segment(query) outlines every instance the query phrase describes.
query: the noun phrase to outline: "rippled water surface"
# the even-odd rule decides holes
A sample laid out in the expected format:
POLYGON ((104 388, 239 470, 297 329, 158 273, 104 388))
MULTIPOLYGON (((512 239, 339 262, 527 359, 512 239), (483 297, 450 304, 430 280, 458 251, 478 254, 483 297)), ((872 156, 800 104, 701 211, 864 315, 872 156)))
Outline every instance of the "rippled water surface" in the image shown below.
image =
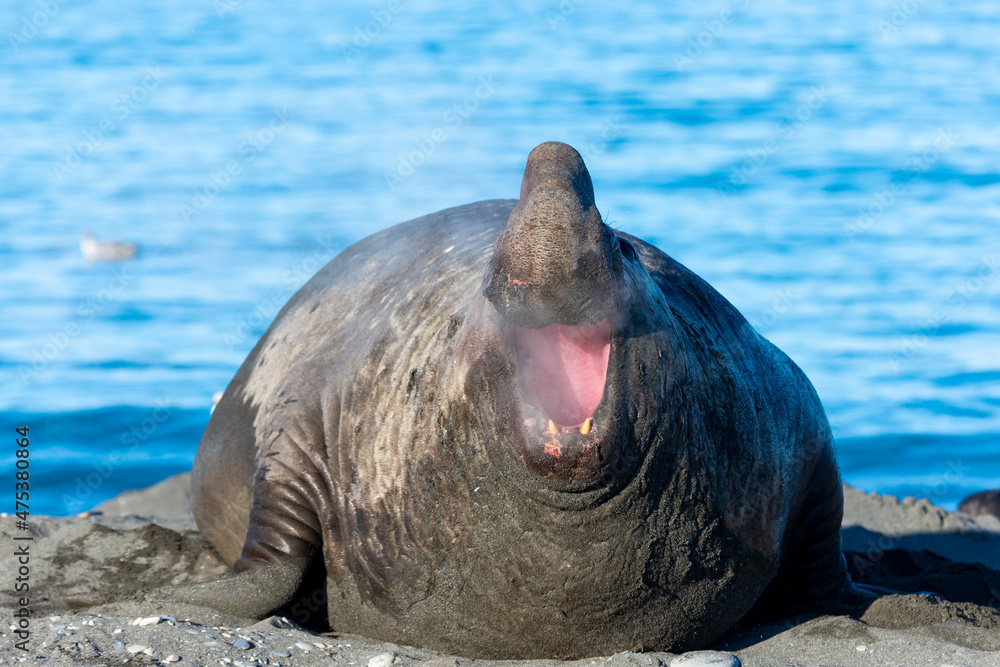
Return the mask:
MULTIPOLYGON (((844 479, 869 490, 924 495, 951 508, 966 491, 1000 484, 1000 51, 1000 6, 990 2, 893 3, 881 1, 620 3, 614 8, 577 0, 454 8, 450 2, 274 3, 233 0, 184 0, 156 5, 77 0, 57 3, 7 2, 0 9, 0 324, 0 428, 32 427, 33 511, 62 515, 189 467, 214 393, 222 389, 282 303, 321 265, 350 243, 396 222, 472 200, 516 196, 526 153, 539 142, 558 139, 576 146, 588 161, 601 210, 615 226, 648 239, 709 281, 805 370, 823 399, 836 432, 844 479), (122 264, 86 264, 77 245, 81 232, 138 243, 138 259, 122 264)), ((2 453, 4 477, 13 477, 11 448, 2 453)))

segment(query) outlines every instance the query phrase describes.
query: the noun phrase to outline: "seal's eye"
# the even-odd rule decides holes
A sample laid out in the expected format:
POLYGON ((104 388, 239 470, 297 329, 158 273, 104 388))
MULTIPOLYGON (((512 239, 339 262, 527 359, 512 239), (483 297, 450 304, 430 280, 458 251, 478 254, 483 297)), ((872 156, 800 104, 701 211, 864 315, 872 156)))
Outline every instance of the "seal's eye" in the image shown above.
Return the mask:
POLYGON ((623 257, 632 261, 638 260, 637 252, 630 242, 618 236, 619 247, 623 257))

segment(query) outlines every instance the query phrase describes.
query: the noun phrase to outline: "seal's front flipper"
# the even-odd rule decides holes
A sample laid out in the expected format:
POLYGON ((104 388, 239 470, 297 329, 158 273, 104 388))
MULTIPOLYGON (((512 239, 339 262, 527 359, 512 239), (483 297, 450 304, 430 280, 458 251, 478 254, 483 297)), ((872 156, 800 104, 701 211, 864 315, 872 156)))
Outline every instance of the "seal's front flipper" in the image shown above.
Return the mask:
POLYGON ((322 541, 318 516, 322 501, 317 498, 322 479, 306 452, 311 451, 310 443, 321 442, 320 434, 306 430, 301 424, 310 422, 292 408, 281 407, 270 411, 269 421, 262 430, 260 459, 268 463, 259 467, 255 477, 247 530, 240 558, 234 564, 235 573, 227 577, 199 584, 158 589, 147 596, 147 600, 165 599, 214 609, 245 618, 261 619, 292 603, 320 555, 322 541))
POLYGON ((312 558, 306 557, 257 562, 251 568, 217 580, 191 585, 155 589, 145 596, 148 602, 176 602, 219 610, 240 617, 254 619, 265 618, 292 601, 303 581, 312 558))

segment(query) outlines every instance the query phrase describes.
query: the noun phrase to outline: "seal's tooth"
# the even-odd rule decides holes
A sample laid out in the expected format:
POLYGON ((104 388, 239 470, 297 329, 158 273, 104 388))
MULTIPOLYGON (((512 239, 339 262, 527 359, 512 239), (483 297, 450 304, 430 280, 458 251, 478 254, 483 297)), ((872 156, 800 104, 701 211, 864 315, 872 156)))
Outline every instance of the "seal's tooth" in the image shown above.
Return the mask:
POLYGON ((583 435, 588 435, 592 427, 592 418, 587 418, 584 422, 580 427, 580 433, 583 435))
POLYGON ((559 429, 551 418, 548 422, 547 430, 550 434, 555 435, 559 433, 559 429))

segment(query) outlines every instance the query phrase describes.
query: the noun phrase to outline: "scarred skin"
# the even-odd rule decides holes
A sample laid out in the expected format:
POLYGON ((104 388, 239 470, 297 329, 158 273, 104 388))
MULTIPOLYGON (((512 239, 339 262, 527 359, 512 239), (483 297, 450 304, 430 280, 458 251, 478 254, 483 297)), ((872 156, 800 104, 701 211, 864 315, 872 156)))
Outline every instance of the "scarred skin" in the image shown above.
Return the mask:
POLYGON ((815 391, 797 366, 761 336, 709 285, 654 247, 605 225, 596 209, 590 176, 576 150, 550 142, 531 151, 519 200, 492 200, 449 209, 376 233, 345 250, 292 297, 241 367, 217 407, 199 448, 192 481, 198 527, 236 571, 234 577, 187 589, 178 598, 258 618, 292 601, 307 569, 320 559, 326 567, 329 623, 334 630, 480 658, 578 658, 624 650, 685 650, 706 645, 743 619, 769 606, 819 599, 850 588, 839 546, 843 499, 829 425, 815 391), (607 319, 612 329, 606 388, 589 432, 546 433, 544 415, 526 403, 520 389, 513 326, 587 325, 607 319))

